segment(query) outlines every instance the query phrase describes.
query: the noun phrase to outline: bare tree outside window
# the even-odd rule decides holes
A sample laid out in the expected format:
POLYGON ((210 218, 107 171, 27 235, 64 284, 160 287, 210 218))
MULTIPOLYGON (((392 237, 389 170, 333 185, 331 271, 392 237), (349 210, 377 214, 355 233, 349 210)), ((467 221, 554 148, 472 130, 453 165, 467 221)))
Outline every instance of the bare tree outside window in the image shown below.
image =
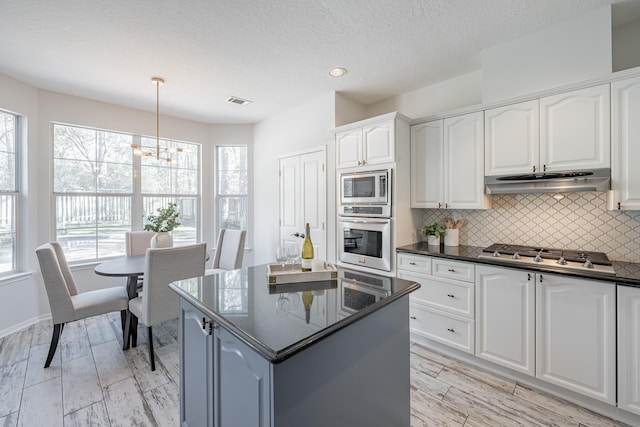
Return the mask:
POLYGON ((248 148, 245 146, 217 146, 217 170, 216 189, 217 221, 217 230, 223 228, 247 230, 248 196, 248 148))
POLYGON ((5 274, 15 272, 17 268, 16 261, 16 203, 18 195, 17 145, 18 141, 19 118, 15 115, 0 111, 0 274, 5 274))

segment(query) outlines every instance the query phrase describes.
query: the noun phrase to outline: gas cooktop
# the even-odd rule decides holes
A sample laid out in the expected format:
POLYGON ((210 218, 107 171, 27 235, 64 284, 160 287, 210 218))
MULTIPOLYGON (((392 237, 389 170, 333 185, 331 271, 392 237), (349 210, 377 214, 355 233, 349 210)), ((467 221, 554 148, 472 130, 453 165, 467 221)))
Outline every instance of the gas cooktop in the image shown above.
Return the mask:
POLYGON ((497 243, 485 248, 478 258, 490 258, 498 260, 502 260, 525 265, 530 264, 558 268, 593 272, 607 274, 615 274, 612 264, 605 253, 535 247, 497 243))

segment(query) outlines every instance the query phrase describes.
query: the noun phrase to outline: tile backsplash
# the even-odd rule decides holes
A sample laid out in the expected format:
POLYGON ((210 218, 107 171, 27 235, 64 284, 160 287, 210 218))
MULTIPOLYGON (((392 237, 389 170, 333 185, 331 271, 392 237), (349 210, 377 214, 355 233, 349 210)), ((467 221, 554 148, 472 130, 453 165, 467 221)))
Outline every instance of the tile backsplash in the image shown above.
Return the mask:
POLYGON ((606 192, 578 192, 576 193, 563 193, 564 198, 557 200, 550 194, 537 194, 493 195, 493 208, 485 210, 456 210, 424 209, 422 215, 422 224, 444 223, 444 218, 451 217, 455 219, 464 218, 466 222, 460 233, 460 245, 488 246, 494 243, 503 243, 605 252, 611 260, 635 262, 640 263, 640 211, 607 211, 606 192))

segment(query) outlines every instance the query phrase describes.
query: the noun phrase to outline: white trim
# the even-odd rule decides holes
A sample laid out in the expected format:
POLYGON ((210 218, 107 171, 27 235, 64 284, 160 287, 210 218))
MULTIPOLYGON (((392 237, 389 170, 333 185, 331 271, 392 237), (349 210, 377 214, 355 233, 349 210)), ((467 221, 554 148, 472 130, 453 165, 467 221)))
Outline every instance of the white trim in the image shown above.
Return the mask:
POLYGON ((3 276, 0 277, 0 287, 21 281, 28 279, 35 275, 36 271, 26 271, 24 272, 18 272, 3 276))
POLYGON ((10 327, 0 331, 0 338, 2 338, 32 325, 44 320, 51 319, 51 313, 40 315, 22 322, 18 324, 13 325, 10 327))

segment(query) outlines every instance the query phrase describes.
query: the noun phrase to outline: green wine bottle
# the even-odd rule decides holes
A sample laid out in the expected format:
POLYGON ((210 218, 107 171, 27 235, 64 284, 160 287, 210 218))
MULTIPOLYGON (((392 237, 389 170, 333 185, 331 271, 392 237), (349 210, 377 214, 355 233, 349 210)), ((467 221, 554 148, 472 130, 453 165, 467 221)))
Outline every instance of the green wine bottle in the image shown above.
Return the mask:
POLYGON ((301 269, 303 272, 308 271, 312 271, 312 261, 314 257, 314 250, 312 242, 310 236, 310 227, 309 223, 306 223, 305 230, 305 237, 302 249, 302 256, 301 269))

